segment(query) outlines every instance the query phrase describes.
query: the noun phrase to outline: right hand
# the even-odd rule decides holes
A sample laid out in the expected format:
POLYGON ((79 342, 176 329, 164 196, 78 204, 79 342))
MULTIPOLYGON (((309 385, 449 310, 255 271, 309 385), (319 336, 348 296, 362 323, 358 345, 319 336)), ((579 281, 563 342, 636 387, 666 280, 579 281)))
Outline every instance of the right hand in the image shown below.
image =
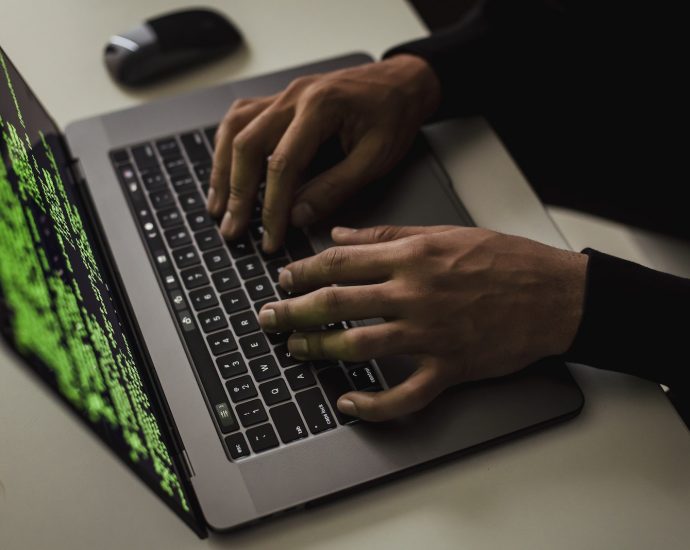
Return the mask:
POLYGON ((383 61, 318 75, 298 78, 281 93, 269 97, 237 100, 233 103, 217 131, 208 207, 211 214, 222 219, 220 231, 228 239, 238 238, 247 227, 265 168, 267 185, 262 214, 264 251, 273 252, 282 245, 289 222, 299 227, 311 224, 335 209, 356 190, 387 172, 404 156, 422 123, 435 111, 440 100, 440 85, 433 71, 423 59, 403 53, 383 61), (338 137, 346 155, 344 160, 307 182, 301 182, 300 178, 323 142, 333 136, 338 137))

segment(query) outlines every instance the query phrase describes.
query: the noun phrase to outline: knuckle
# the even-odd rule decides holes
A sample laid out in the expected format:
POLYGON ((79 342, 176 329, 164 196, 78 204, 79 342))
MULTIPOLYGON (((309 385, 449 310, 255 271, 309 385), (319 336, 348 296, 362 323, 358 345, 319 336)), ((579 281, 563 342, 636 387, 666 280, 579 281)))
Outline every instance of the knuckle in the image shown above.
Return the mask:
POLYGON ((265 202, 262 207, 262 223, 265 228, 272 225, 275 221, 280 219, 282 212, 265 202))
POLYGON ((267 164, 267 172, 275 176, 279 176, 284 173, 288 165, 288 160, 286 156, 282 153, 278 152, 279 153, 274 152, 271 156, 267 164))
POLYGON ((311 104, 315 104, 317 105, 332 102, 337 99, 338 95, 337 87, 331 81, 318 81, 310 84, 304 98, 311 104))
POLYGON ((334 287, 325 287, 318 290, 316 298, 319 305, 322 310, 338 312, 342 304, 338 293, 334 287))
POLYGON ((251 154, 255 148, 255 141, 254 136, 245 130, 241 132, 234 138, 233 143, 233 155, 238 157, 244 155, 251 154))
POLYGON ((254 100, 247 98, 236 98, 232 103, 229 112, 229 114, 233 112, 241 109, 253 103, 254 100))
POLYGON ((345 255, 342 248, 335 246, 323 251, 320 255, 321 264, 324 274, 329 275, 340 271, 344 265, 345 261, 345 255))
POLYGON ((391 240, 395 237, 397 232, 397 228, 393 226, 389 225, 376 226, 378 227, 373 228, 373 236, 375 241, 384 241, 391 240))
POLYGON ((249 198, 249 191, 243 187, 239 187, 235 185, 232 185, 229 192, 229 197, 230 201, 238 201, 242 202, 249 198))
POLYGON ((374 354, 372 348, 376 344, 375 340, 369 332, 365 330, 352 329, 344 330, 343 339, 344 348, 346 351, 347 359, 357 361, 364 361, 372 358, 374 354))
POLYGON ((300 76, 291 81, 287 87, 284 93, 289 93, 303 89, 313 82, 314 78, 313 76, 300 76))

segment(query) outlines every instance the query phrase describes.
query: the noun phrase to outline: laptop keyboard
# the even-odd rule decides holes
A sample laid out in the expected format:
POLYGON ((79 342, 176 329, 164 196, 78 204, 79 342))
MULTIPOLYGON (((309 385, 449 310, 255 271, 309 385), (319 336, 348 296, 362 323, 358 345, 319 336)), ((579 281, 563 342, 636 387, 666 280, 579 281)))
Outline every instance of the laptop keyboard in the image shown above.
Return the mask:
MULTIPOLYGON (((261 202, 255 205, 248 234, 242 239, 225 243, 215 222, 206 211, 205 200, 209 187, 213 138, 216 128, 210 127, 111 151, 110 157, 122 185, 195 371, 220 437, 230 458, 236 460, 308 438, 356 421, 338 412, 335 404, 339 396, 350 390, 376 391, 381 389, 380 374, 374 362, 347 364, 337 361, 301 362, 292 357, 286 345, 288 333, 264 333, 259 327, 257 313, 265 303, 283 299, 288 296, 277 284, 280 271, 288 263, 312 255, 313 251, 304 233, 293 228, 289 230, 284 248, 268 256, 261 250, 261 202)), ((348 323, 333 323, 322 330, 347 329, 348 323)))

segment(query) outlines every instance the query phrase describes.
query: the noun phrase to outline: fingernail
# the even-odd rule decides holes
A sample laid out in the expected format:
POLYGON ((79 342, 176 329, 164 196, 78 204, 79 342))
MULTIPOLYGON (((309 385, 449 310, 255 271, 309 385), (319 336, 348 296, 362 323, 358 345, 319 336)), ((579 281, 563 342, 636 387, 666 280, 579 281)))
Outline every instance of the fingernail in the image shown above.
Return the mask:
POLYGON ((353 228, 338 226, 337 226, 332 229, 333 236, 343 236, 357 231, 357 229, 353 228))
POLYGON ((211 187, 208 192, 207 199, 207 208, 210 212, 214 212, 215 211, 217 207, 216 202, 217 196, 214 188, 211 187))
POLYGON ((307 339, 303 336, 291 336, 288 341, 288 346, 289 350, 294 356, 299 357, 306 357, 308 353, 308 344, 307 339))
POLYGON ((262 241, 262 247, 265 252, 271 252, 271 239, 268 231, 264 228, 263 232, 262 241))
POLYGON ((264 306, 259 313, 259 323, 263 329, 274 329, 277 325, 277 319, 276 315, 275 310, 269 307, 264 306))
POLYGON ((292 291, 293 287, 293 278, 290 270, 284 268, 280 271, 279 278, 279 283, 282 288, 288 292, 292 291))
POLYGON ((315 214, 310 204, 305 202, 303 202, 298 204, 293 208, 292 213, 292 219, 294 224, 301 227, 310 224, 315 219, 315 214))
POLYGON ((226 211, 226 212, 223 218, 220 226, 220 230, 223 235, 227 236, 231 233, 232 223, 232 215, 230 211, 226 211))
POLYGON ((342 399, 342 398, 337 401, 337 406, 340 411, 345 414, 352 416, 358 416, 358 411, 356 405, 352 400, 348 399, 342 399))

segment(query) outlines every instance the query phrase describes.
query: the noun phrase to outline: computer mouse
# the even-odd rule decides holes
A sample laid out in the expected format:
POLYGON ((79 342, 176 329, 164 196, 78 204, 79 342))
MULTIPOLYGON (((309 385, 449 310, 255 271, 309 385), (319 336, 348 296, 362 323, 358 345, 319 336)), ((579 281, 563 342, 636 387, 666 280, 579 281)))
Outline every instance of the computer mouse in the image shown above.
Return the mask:
POLYGON ((160 78, 223 56, 233 51, 242 41, 241 35, 232 23, 225 17, 217 12, 206 9, 194 9, 169 13, 148 20, 129 31, 112 36, 105 48, 104 56, 106 67, 115 81, 128 86, 135 86, 150 83, 160 78))

